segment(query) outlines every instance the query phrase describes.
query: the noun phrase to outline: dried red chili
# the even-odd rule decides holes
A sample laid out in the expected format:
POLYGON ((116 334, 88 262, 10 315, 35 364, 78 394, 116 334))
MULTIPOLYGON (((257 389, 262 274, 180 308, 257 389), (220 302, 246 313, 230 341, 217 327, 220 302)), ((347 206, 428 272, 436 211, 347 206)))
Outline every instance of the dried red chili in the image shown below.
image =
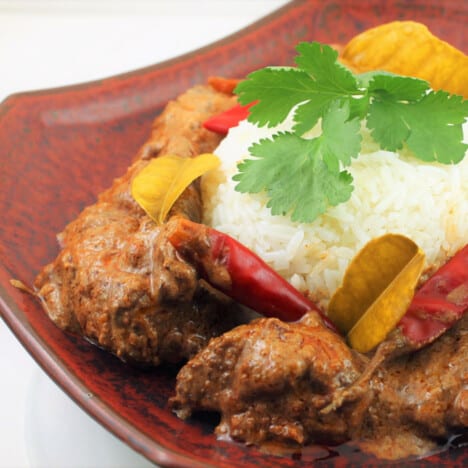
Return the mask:
POLYGON ((195 223, 183 218, 179 218, 168 238, 171 243, 198 271, 201 277, 214 287, 240 303, 245 305, 263 315, 277 317, 286 321, 295 321, 311 310, 318 312, 328 327, 336 331, 335 326, 322 313, 316 305, 302 294, 270 267, 259 257, 246 247, 231 237, 207 226, 195 223))
POLYGON ((407 341, 411 348, 419 348, 433 341, 459 320, 468 309, 468 244, 459 251, 428 280, 423 285, 416 293, 407 311, 397 326, 407 341))
POLYGON ((224 112, 216 115, 210 118, 203 123, 204 128, 209 130, 223 135, 227 134, 228 130, 233 127, 237 126, 239 122, 247 118, 249 114, 249 109, 255 103, 252 103, 245 106, 238 104, 224 112))
MULTIPOLYGON (((286 321, 298 320, 307 311, 316 310, 330 329, 337 329, 317 306, 299 292, 255 254, 246 247, 229 236, 207 226, 191 222, 185 219, 178 219, 176 226, 169 236, 169 240, 175 248, 195 266, 203 278, 213 286, 235 300, 266 316, 274 316, 286 321)), ((397 326, 411 349, 417 349, 433 341, 459 320, 468 309, 468 244, 438 270, 416 293, 407 311, 397 326)))

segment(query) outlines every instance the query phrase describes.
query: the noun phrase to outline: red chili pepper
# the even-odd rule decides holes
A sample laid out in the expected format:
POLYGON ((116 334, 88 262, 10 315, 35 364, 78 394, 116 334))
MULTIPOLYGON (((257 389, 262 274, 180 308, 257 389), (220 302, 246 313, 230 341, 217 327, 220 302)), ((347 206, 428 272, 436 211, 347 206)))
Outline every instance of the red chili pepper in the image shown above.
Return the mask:
POLYGON ((204 128, 209 130, 223 135, 227 134, 228 130, 233 127, 237 126, 239 122, 247 118, 249 114, 249 109, 255 104, 253 103, 243 106, 238 104, 224 112, 211 117, 203 123, 204 128))
POLYGON ((468 244, 459 251, 428 280, 424 284, 416 293, 407 312, 399 322, 398 326, 411 347, 419 348, 433 341, 459 320, 468 309, 468 244))
POLYGON ((286 321, 295 321, 311 310, 318 312, 327 326, 336 332, 336 327, 322 313, 317 306, 303 295, 271 268, 259 257, 243 245, 231 237, 205 225, 198 224, 179 217, 175 222, 175 226, 169 234, 168 239, 178 252, 194 265, 201 277, 214 287, 240 303, 245 305, 263 315, 276 317, 286 321))

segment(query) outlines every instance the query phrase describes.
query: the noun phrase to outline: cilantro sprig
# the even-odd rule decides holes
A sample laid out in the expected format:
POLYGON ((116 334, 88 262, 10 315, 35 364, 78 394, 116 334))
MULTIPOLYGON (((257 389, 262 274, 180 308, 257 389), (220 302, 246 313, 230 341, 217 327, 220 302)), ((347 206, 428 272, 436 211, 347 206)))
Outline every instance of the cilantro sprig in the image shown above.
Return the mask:
POLYGON ((237 191, 251 193, 266 192, 269 200, 267 205, 274 215, 290 214, 293 221, 311 222, 327 210, 329 206, 335 206, 348 200, 353 190, 353 178, 346 168, 359 154, 361 146, 360 125, 365 120, 373 138, 382 149, 396 151, 406 145, 416 158, 426 162, 435 161, 445 164, 458 163, 463 159, 468 145, 463 143, 462 124, 468 116, 468 102, 461 97, 442 91, 433 92, 426 81, 381 71, 355 74, 337 61, 338 54, 332 47, 316 42, 299 44, 297 48, 296 67, 269 67, 253 72, 237 86, 235 91, 241 104, 257 103, 251 108, 248 120, 260 126, 273 127, 284 121, 294 108, 292 131, 275 134, 271 139, 264 139, 248 148, 252 157, 238 164, 238 172, 234 177, 237 191), (313 138, 303 136, 317 124, 321 123, 321 134, 313 138))

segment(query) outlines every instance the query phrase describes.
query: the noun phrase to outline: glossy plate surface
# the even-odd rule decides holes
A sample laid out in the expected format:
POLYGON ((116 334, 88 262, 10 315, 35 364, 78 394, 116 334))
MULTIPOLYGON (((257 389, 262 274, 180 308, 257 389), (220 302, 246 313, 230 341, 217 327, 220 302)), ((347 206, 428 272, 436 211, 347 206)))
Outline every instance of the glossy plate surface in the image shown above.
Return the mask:
MULTIPOLYGON (((11 286, 10 279, 14 277, 30 285, 42 266, 52 260, 59 250, 54 236, 122 172, 147 136, 151 122, 168 100, 211 75, 243 77, 250 70, 267 65, 290 64, 296 42, 304 40, 317 40, 329 43, 344 43, 358 32, 375 25, 397 19, 411 19, 425 23, 434 33, 467 52, 465 32, 468 21, 468 3, 459 1, 419 0, 408 1, 352 0, 294 1, 293 3, 237 34, 194 53, 148 68, 96 82, 71 87, 12 96, 0 105, 0 213, 0 312, 17 337, 45 370, 76 402, 111 431, 149 459, 161 465, 192 467, 199 466, 234 467, 300 467, 318 458, 317 466, 381 465, 378 461, 350 449, 343 453, 317 448, 305 450, 301 457, 281 458, 264 454, 254 448, 216 440, 213 434, 214 422, 208 418, 182 422, 168 409, 167 400, 174 390, 175 368, 159 368, 149 371, 132 368, 84 341, 61 332, 46 317, 37 301, 11 286)), ((468 448, 459 447, 417 462, 417 466, 468 466, 468 448)))

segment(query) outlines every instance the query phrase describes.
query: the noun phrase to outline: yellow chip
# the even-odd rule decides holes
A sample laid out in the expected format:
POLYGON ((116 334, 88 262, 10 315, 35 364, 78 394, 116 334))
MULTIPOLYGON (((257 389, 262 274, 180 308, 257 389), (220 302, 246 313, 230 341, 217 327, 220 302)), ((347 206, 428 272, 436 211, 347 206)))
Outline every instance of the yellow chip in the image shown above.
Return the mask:
POLYGON ((395 21, 368 30, 353 38, 345 47, 342 53, 343 63, 359 73, 374 70, 385 70, 393 73, 420 78, 428 81, 434 90, 442 89, 451 93, 461 95, 468 99, 468 56, 444 41, 433 35, 425 25, 411 21, 395 21))

